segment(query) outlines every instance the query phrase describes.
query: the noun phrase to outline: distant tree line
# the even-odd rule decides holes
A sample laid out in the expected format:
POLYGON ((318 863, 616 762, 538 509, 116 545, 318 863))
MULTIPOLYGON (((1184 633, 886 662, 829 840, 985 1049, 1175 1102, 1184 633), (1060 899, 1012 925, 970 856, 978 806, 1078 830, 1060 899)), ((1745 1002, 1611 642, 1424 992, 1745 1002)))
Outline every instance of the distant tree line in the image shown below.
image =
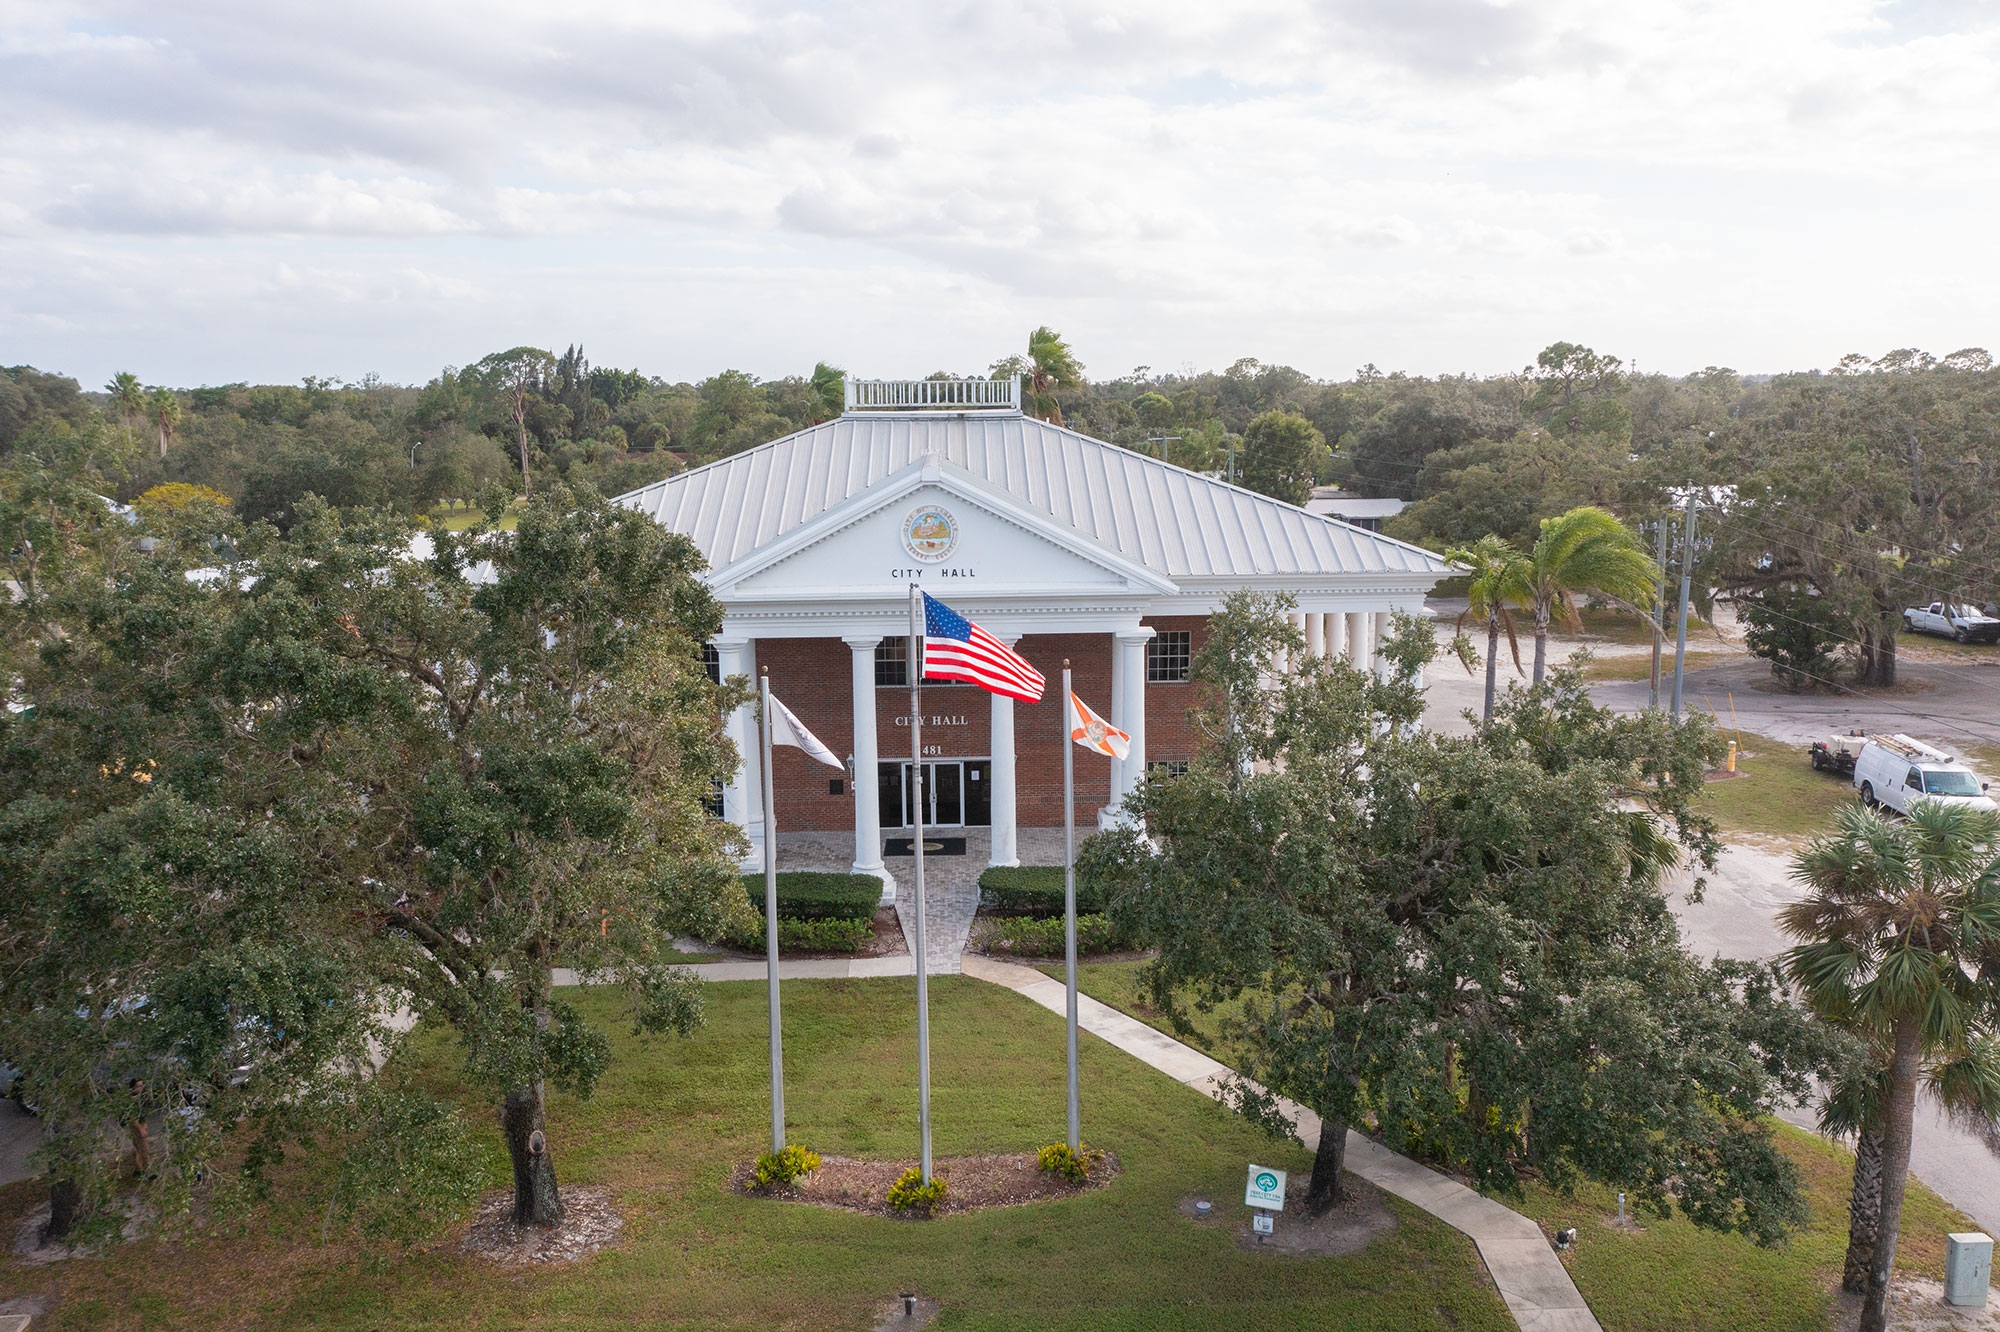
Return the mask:
MULTIPOLYGON (((1499 376, 1385 374, 1370 365, 1339 381, 1244 357, 1221 371, 1159 372, 1148 366, 1095 381, 1061 334, 1044 326, 1030 334, 1025 351, 982 367, 936 369, 930 378, 1019 376, 1029 412, 1094 437, 1301 504, 1316 483, 1410 502, 1385 531, 1442 552, 1494 534, 1527 551, 1545 520, 1588 505, 1612 513, 1646 538, 1680 529, 1672 514, 1691 488, 1705 497, 1696 542, 1698 611, 1716 595, 1738 599, 1754 631, 1752 644, 1790 685, 1813 688, 1851 675, 1864 684, 1893 684, 1902 608, 1939 599, 1991 606, 2000 596, 2000 530, 1990 499, 2000 466, 2000 374, 1976 347, 1938 359, 1906 348, 1875 359, 1848 355, 1833 369, 1749 381, 1721 366, 1682 376, 1636 373, 1616 357, 1573 342, 1552 343, 1519 372, 1499 376)), ((382 507, 412 515, 466 507, 494 486, 517 495, 554 479, 612 496, 839 415, 843 370, 822 361, 809 373, 766 380, 732 369, 691 384, 594 364, 574 344, 559 353, 521 346, 445 370, 421 387, 309 377, 300 384, 165 389, 121 373, 98 393, 29 366, 0 370, 0 456, 28 432, 114 427, 139 442, 115 497, 127 501, 164 482, 207 486, 230 497, 240 518, 288 523, 297 500, 315 493, 337 508, 382 507)))

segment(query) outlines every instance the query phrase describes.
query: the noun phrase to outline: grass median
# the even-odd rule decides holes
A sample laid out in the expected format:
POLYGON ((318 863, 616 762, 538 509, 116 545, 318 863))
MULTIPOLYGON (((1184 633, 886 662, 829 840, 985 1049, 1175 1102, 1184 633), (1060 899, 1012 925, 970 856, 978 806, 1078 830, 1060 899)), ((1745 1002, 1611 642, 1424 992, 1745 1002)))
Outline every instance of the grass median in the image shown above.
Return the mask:
MULTIPOLYGON (((1055 1201, 913 1222, 743 1197, 729 1189, 730 1171, 769 1145, 763 984, 711 986, 708 1024, 689 1041, 633 1039, 602 992, 579 999, 610 1035, 619 1059, 590 1102, 552 1095, 550 1127, 563 1183, 609 1186, 628 1218, 622 1245, 573 1266, 500 1270, 444 1244, 423 1253, 368 1253, 343 1240, 319 1244, 320 1212, 300 1201, 256 1212, 242 1234, 177 1243, 142 1239, 107 1257, 0 1273, 0 1297, 52 1292, 57 1299, 40 1329, 238 1328, 285 1329, 737 1328, 868 1328, 896 1292, 913 1289, 942 1300, 941 1328, 966 1329, 1478 1329, 1500 1332, 1513 1326, 1465 1237, 1392 1199, 1399 1226, 1356 1255, 1304 1260, 1238 1249, 1225 1228, 1196 1226, 1175 1210, 1190 1193, 1214 1198, 1232 1217, 1247 1160, 1305 1171, 1309 1156, 1269 1138, 1205 1098, 1087 1035, 1081 1048, 1086 1140, 1119 1154, 1124 1171, 1105 1188, 1055 1201)), ((912 980, 791 982, 785 987, 789 1140, 824 1152, 888 1160, 918 1152, 912 980)), ((967 978, 939 977, 931 983, 936 1155, 1035 1149, 1063 1135, 1062 1022, 1012 992, 967 978)), ((443 1035, 421 1032, 397 1059, 436 1093, 462 1096, 457 1048, 443 1035)), ((507 1175, 490 1104, 467 1098, 465 1113, 486 1135, 494 1187, 507 1175)), ((35 1201, 34 1185, 12 1185, 0 1201, 16 1217, 35 1201)))
POLYGON ((1834 772, 1813 769, 1806 746, 1786 743, 1751 733, 1743 733, 1736 777, 1711 780, 1706 787, 1706 809, 1726 831, 1801 840, 1827 829, 1836 810, 1857 800, 1850 778, 1834 772))

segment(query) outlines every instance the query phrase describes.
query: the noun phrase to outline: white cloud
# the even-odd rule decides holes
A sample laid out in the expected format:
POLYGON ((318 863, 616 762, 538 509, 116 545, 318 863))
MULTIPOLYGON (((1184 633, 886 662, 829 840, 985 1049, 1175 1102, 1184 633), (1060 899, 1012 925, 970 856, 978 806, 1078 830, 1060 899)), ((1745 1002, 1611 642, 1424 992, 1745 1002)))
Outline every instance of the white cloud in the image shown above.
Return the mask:
POLYGON ((1578 337, 1654 366, 1824 364, 1850 345, 1990 343, 2000 281, 1951 259, 2000 202, 2000 27, 1989 10, 1847 0, 1685 0, 1644 7, 1555 0, 1254 0, 1230 6, 1159 0, 920 5, 894 1, 532 5, 363 1, 336 9, 228 1, 167 7, 116 0, 0 0, 0 266, 24 279, 0 284, 0 360, 65 366, 97 383, 114 362, 172 359, 190 380, 328 372, 418 376, 512 341, 618 340, 621 361, 680 376, 730 363, 775 374, 847 345, 852 360, 910 348, 910 370, 982 364, 1040 321, 1062 325, 1095 365, 1222 363, 1246 353, 1330 374, 1366 360, 1418 370, 1511 367, 1540 339, 1578 337), (170 327, 132 313, 173 308, 170 327))

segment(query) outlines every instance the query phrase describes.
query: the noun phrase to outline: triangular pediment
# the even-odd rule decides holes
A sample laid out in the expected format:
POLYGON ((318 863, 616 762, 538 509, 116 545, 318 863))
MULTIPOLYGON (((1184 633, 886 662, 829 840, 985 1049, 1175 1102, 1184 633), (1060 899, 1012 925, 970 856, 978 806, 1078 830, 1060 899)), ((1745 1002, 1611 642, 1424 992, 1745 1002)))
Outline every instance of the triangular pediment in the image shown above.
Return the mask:
POLYGON ((800 598, 852 600, 895 598, 913 582, 941 597, 1159 595, 1176 590, 1169 580, 1118 555, 957 468, 930 460, 905 469, 712 575, 714 590, 735 602, 800 598))

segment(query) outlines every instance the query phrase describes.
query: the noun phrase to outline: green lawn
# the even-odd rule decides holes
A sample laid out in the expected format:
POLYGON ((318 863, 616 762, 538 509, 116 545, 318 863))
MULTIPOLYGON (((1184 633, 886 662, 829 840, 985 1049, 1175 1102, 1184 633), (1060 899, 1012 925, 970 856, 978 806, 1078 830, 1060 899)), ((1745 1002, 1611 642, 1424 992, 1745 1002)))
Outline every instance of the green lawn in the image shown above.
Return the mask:
MULTIPOLYGON (((621 1060, 591 1102, 554 1097, 550 1125, 564 1181, 612 1186, 629 1214, 625 1246, 567 1270, 502 1271, 447 1251, 372 1257, 343 1242, 318 1247, 319 1215, 302 1205, 258 1214, 243 1237, 134 1244, 110 1259, 4 1271, 0 1297, 61 1288, 58 1306, 36 1329, 241 1328, 868 1328, 881 1300, 914 1288, 944 1301, 938 1329, 1493 1329, 1512 1327, 1468 1240, 1393 1199, 1400 1227, 1354 1257, 1301 1260, 1238 1250, 1222 1228, 1199 1228, 1176 1214, 1178 1199, 1200 1193, 1229 1206, 1248 1160, 1308 1170, 1305 1152, 1276 1143, 1207 1099, 1086 1035, 1082 1051, 1087 1140, 1120 1154, 1125 1172, 1105 1189, 1063 1201, 913 1223, 735 1196, 725 1185, 732 1168, 761 1149, 768 1121, 762 984, 712 986, 707 1027, 690 1041, 632 1039, 602 996, 583 999, 610 1031, 621 1060)), ((913 981, 794 982, 786 987, 790 1140, 827 1152, 898 1159, 916 1154, 913 981)), ((1031 1149, 1061 1136, 1063 1079, 1060 1019, 1009 991, 962 977, 932 982, 936 1153, 1031 1149)), ((454 1087, 457 1055, 446 1040, 422 1039, 410 1056, 423 1082, 454 1087)), ((11 1217, 32 1202, 32 1185, 0 1192, 11 1217)), ((483 1133, 493 1121, 490 1106, 467 1106, 483 1133)), ((495 1180, 505 1167, 494 1138, 495 1180)))
MULTIPOLYGON (((1503 1200, 1543 1224, 1546 1231, 1575 1226, 1580 1243, 1563 1261, 1607 1332, 1827 1332, 1846 1239, 1845 1201, 1853 1160, 1846 1150, 1806 1133, 1780 1125, 1780 1140, 1808 1183, 1811 1222, 1780 1247, 1765 1250, 1747 1239, 1702 1230, 1683 1219, 1641 1218, 1641 1232, 1620 1231, 1608 1223, 1617 1213, 1615 1192, 1585 1184, 1568 1196, 1535 1185, 1521 1198, 1503 1200)), ((1915 1180, 1910 1184, 1898 1254, 1898 1270, 1941 1280, 1946 1232, 1980 1228, 1915 1180)), ((1167 1024, 1141 1001, 1136 977, 1142 961, 1095 963, 1079 967, 1079 989, 1164 1030, 1167 1024)), ((1230 1053, 1218 1043, 1219 1012, 1196 1019, 1197 1033, 1187 1039, 1228 1063, 1230 1053)), ((1061 978, 1060 965, 1042 969, 1061 978)))
MULTIPOLYGON (((435 510, 428 516, 434 527, 452 531, 465 531, 484 518, 484 511, 475 505, 435 510)), ((514 531, 518 525, 518 504, 502 516, 498 525, 501 530, 514 531)))
POLYGON ((1849 778, 1832 772, 1813 770, 1805 746, 1789 744, 1751 733, 1744 733, 1738 759, 1739 776, 1707 784, 1707 810, 1725 830, 1789 838, 1805 838, 1826 829, 1835 810, 1857 799, 1849 778))
MULTIPOLYGON (((1651 671, 1651 653, 1628 653, 1615 656, 1596 656, 1584 670, 1586 680, 1601 682, 1650 680, 1651 671)), ((1742 654, 1728 651, 1703 650, 1691 642, 1685 659, 1684 674, 1737 659, 1742 654)), ((1670 691, 1673 668, 1673 654, 1670 643, 1662 659, 1662 695, 1670 691)))

